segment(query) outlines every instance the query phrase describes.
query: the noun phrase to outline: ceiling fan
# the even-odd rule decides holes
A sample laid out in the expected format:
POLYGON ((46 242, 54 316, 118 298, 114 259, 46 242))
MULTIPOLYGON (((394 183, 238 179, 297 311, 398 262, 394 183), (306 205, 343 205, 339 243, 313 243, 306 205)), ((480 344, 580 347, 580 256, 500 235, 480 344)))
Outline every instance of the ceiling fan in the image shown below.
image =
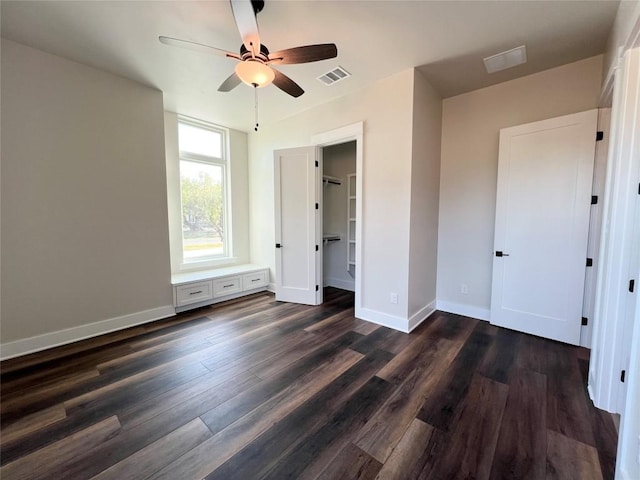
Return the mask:
POLYGON ((235 71, 217 88, 221 93, 230 91, 243 82, 256 88, 264 87, 272 83, 291 96, 298 97, 304 93, 303 89, 289 77, 273 67, 273 65, 308 63, 337 57, 337 47, 334 43, 301 46, 271 53, 268 49, 260 40, 256 16, 264 7, 264 0, 230 0, 233 15, 243 43, 238 54, 213 47, 189 41, 163 36, 159 37, 160 43, 223 56, 237 60, 235 71))

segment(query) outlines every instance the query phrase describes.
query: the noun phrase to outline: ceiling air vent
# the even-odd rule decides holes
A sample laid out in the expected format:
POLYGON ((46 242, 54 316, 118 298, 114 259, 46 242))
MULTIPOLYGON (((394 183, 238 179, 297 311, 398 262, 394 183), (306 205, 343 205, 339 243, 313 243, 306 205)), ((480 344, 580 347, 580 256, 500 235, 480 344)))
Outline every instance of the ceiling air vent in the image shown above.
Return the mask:
POLYGON ((350 73, 343 68, 339 66, 338 67, 318 77, 319 81, 326 85, 331 85, 350 76, 350 73))
POLYGON ((488 73, 492 73, 510 68, 527 62, 526 46, 522 45, 522 46, 484 58, 483 60, 488 73))

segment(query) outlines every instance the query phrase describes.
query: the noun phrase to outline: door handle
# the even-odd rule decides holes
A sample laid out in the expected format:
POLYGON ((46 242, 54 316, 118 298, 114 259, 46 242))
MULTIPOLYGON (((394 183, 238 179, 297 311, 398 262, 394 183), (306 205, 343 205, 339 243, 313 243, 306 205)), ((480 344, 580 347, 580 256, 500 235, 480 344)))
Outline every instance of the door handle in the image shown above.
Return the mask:
POLYGON ((282 245, 280 243, 276 243, 275 246, 275 248, 282 248, 282 245))
POLYGON ((509 256, 509 254, 505 253, 504 253, 501 251, 496 251, 495 254, 496 257, 504 257, 509 256))

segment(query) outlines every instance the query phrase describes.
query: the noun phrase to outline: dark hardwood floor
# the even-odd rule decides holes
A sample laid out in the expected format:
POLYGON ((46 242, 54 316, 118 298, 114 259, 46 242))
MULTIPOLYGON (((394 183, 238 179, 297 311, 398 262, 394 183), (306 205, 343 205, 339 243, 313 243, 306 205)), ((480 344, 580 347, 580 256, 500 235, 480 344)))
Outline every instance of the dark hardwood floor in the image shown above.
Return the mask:
POLYGON ((613 479, 617 436, 611 416, 593 407, 585 388, 589 351, 499 328, 466 317, 436 312, 410 336, 354 318, 352 294, 327 288, 324 305, 313 307, 276 302, 271 294, 261 294, 2 363, 1 434, 1 479, 16 479, 264 479, 580 479, 613 479))

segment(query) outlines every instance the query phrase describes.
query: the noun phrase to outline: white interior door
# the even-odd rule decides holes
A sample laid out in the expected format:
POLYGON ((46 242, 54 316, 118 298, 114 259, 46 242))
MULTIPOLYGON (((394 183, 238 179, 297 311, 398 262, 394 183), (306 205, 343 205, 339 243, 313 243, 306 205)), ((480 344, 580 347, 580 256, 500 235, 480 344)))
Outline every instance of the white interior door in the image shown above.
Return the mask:
POLYGON ((275 203, 276 282, 276 300, 313 305, 322 304, 321 274, 321 261, 319 248, 322 232, 319 224, 321 199, 317 197, 321 191, 318 187, 320 181, 318 177, 320 169, 316 162, 320 162, 316 147, 302 147, 274 151, 275 203))
POLYGON ((596 130, 597 126, 597 110, 584 112, 514 127, 501 129, 500 139, 491 308, 491 323, 516 330, 577 345, 580 340, 580 334, 596 130))

